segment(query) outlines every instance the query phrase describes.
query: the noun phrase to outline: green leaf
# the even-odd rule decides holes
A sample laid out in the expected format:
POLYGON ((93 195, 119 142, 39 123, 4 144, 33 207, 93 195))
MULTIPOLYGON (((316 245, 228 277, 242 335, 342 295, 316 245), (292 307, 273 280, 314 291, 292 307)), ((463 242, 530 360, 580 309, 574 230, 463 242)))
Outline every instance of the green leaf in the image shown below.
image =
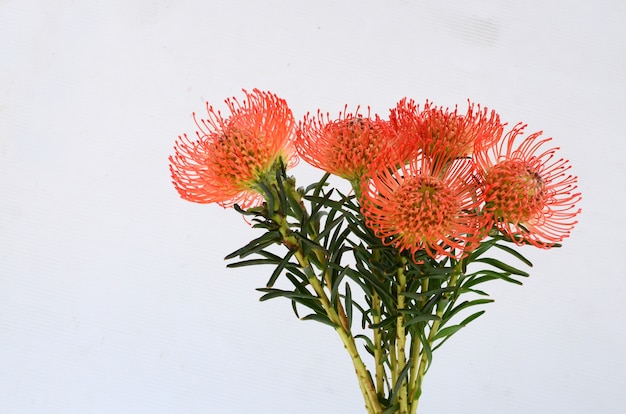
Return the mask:
POLYGON ((508 246, 500 244, 495 244, 495 247, 507 252, 515 257, 521 261, 525 264, 530 267, 534 267, 533 266, 532 262, 526 258, 520 253, 514 249, 508 246))
POLYGON ((294 312, 295 315, 299 320, 300 318, 297 308, 297 302, 292 300, 291 303, 293 312, 294 312))
POLYGON ((337 326, 329 320, 327 316, 318 314, 314 313, 316 314, 310 314, 305 316, 300 319, 303 320, 311 320, 319 322, 330 326, 334 328, 337 328, 337 326))
POLYGON ((327 185, 327 181, 331 174, 327 172, 322 177, 318 182, 311 184, 305 189, 305 193, 309 193, 310 191, 314 190, 314 194, 315 196, 319 195, 319 194, 323 187, 327 185))
POLYGON ((369 325, 369 328, 374 329, 379 329, 394 323, 398 316, 398 314, 395 314, 397 315, 390 316, 382 320, 378 323, 369 325))
POLYGON ((348 322, 348 328, 349 330, 352 326, 352 321, 353 307, 352 296, 350 287, 348 283, 346 283, 345 286, 345 294, 344 301, 346 314, 348 322))
POLYGON ((275 198, 270 189, 264 182, 260 181, 258 184, 261 188, 263 191, 263 195, 267 202, 268 206, 269 215, 272 216, 273 215, 275 211, 274 207, 275 203, 275 198))
POLYGON ((335 306, 337 298, 339 295, 339 289, 340 283, 343 278, 347 272, 348 268, 342 268, 337 265, 333 264, 335 263, 330 263, 330 268, 336 268, 341 270, 332 281, 333 284, 331 288, 331 296, 330 300, 334 307, 335 306))
POLYGON ((233 263, 227 264, 226 268, 236 268, 248 266, 259 265, 265 265, 269 264, 271 265, 275 265, 280 263, 280 261, 277 262, 276 260, 268 259, 251 259, 249 260, 241 261, 233 263))
POLYGON ((329 251, 333 252, 342 249, 344 250, 348 248, 343 244, 351 233, 349 228, 342 229, 342 226, 337 226, 330 239, 326 239, 328 240, 327 246, 326 246, 329 251))
POLYGON ((279 243, 282 239, 279 231, 270 231, 253 240, 243 247, 231 253, 225 257, 225 261, 236 257, 240 257, 242 258, 265 248, 266 247, 275 243, 279 243))
POLYGON ((281 273, 285 268, 289 262, 289 261, 295 252, 296 251, 290 250, 285 256, 275 269, 270 277, 266 285, 268 287, 272 287, 277 279, 281 273))
POLYGON ((324 231, 323 229, 317 236, 318 239, 323 239, 328 236, 328 235, 332 230, 332 229, 343 221, 343 217, 340 217, 329 223, 327 221, 324 227, 324 231))
POLYGON ((448 337, 452 335, 461 329, 465 327, 464 326, 460 324, 456 325, 455 325, 443 328, 444 329, 439 330, 433 339, 433 341, 439 340, 439 339, 448 337))
POLYGON ((396 382, 394 385, 391 395, 389 399, 391 401, 395 401, 398 392, 402 383, 406 378, 411 365, 410 363, 407 363, 400 373, 399 374, 396 382))
POLYGON ((455 287, 446 287, 444 288, 440 288, 418 293, 412 292, 402 292, 401 295, 412 299, 419 300, 424 300, 431 297, 435 295, 440 295, 447 292, 453 292, 455 287))
POLYGON ((521 276, 528 277, 529 273, 518 269, 501 261, 497 259, 491 258, 482 258, 474 261, 479 262, 486 263, 497 268, 509 273, 521 276))
POLYGON ((482 315, 486 312, 485 310, 481 310, 469 316, 463 320, 460 324, 460 325, 465 326, 469 325, 468 324, 482 315))
POLYGON ((258 288, 257 291, 264 292, 267 293, 260 298, 260 302, 279 297, 284 297, 291 300, 312 310, 317 313, 325 313, 319 299, 306 290, 298 291, 289 291, 271 288, 258 288))
POLYGON ((426 337, 425 336, 423 331, 422 329, 419 333, 420 341, 422 345, 422 352, 426 354, 427 365, 426 370, 427 372, 432 362, 432 354, 433 350, 430 343, 426 337))
MULTIPOLYGON (((286 208, 288 204, 287 197, 283 180, 283 178, 285 175, 285 171, 277 170, 275 175, 276 179, 277 194, 279 198, 279 211, 281 215, 285 216, 287 215, 286 208)), ((271 209, 270 212, 274 212, 271 209)))
POLYGON ((464 259, 463 259, 466 264, 474 262, 475 260, 496 244, 497 240, 492 239, 481 242, 482 243, 475 249, 464 259))
POLYGON ((405 326, 408 327, 415 324, 419 322, 434 320, 440 320, 440 318, 436 315, 428 314, 424 314, 422 315, 416 316, 409 319, 405 322, 405 326))
POLYGON ((368 353, 373 356, 374 354, 375 346, 372 340, 368 336, 360 334, 361 335, 355 335, 355 339, 360 339, 364 341, 365 343, 365 348, 368 353))
POLYGON ((468 289, 474 286, 487 281, 499 279, 518 285, 523 285, 523 283, 517 280, 512 278, 510 273, 506 272, 498 272, 491 270, 480 270, 480 271, 473 273, 470 280, 469 280, 463 284, 463 288, 468 289), (473 277, 477 275, 483 275, 479 277, 473 277))
POLYGON ((298 299, 311 299, 318 300, 314 296, 309 293, 303 293, 272 288, 259 288, 255 290, 263 292, 268 292, 258 300, 265 301, 273 298, 280 297, 284 297, 295 300, 298 299))
POLYGON ((343 209, 343 204, 340 202, 332 200, 326 197, 321 197, 313 195, 309 196, 305 194, 304 198, 309 201, 321 204, 326 207, 327 207, 340 211, 343 209))
POLYGON ((246 210, 242 209, 238 204, 234 204, 233 207, 237 212, 243 215, 250 216, 265 216, 266 212, 265 210, 265 206, 263 206, 253 207, 246 210))
POLYGON ((453 335, 461 329, 465 327, 472 321, 484 314, 487 311, 481 310, 471 315, 466 318, 459 324, 444 328, 439 331, 435 336, 433 340, 435 341, 442 339, 444 340, 433 349, 437 349, 439 347, 453 335))
POLYGON ((304 220, 306 213, 305 215, 305 210, 301 204, 296 200, 292 197, 291 196, 286 198, 288 204, 292 213, 292 215, 298 222, 302 223, 304 220))
POLYGON ((442 319, 445 321, 447 321, 455 315, 461 311, 470 307, 473 306, 481 305, 494 302, 494 299, 476 299, 469 301, 465 301, 457 306, 452 308, 445 312, 442 319))

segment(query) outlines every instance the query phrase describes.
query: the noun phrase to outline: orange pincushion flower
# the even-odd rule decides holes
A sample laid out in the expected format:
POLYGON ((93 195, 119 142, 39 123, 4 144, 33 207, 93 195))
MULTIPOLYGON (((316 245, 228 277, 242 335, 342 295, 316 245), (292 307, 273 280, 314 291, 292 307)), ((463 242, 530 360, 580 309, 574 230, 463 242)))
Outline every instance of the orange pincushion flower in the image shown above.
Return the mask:
POLYGON ((373 173, 371 179, 362 184, 361 207, 366 223, 386 245, 392 245, 398 249, 410 251, 415 262, 421 262, 417 254, 420 250, 437 260, 444 256, 459 258, 478 246, 483 236, 483 229, 486 222, 485 216, 479 214, 480 200, 476 196, 476 187, 473 181, 473 166, 470 160, 462 159, 451 162, 442 151, 434 158, 422 156, 397 169, 382 168, 373 173))
POLYGON ((427 101, 422 109, 412 100, 404 98, 390 112, 390 122, 402 140, 414 146, 414 152, 423 151, 427 156, 432 156, 435 150, 439 152, 443 151, 447 157, 451 159, 469 156, 474 152, 474 147, 479 143, 486 145, 493 145, 502 134, 503 127, 498 114, 494 111, 489 112, 488 108, 483 108, 468 101, 468 108, 465 114, 459 113, 457 107, 452 113, 448 108, 444 109, 433 105, 427 101))
POLYGON ((543 248, 548 248, 568 237, 572 228, 578 222, 573 219, 581 210, 574 207, 581 198, 580 193, 573 193, 577 188, 577 177, 565 173, 571 168, 567 160, 554 158, 558 148, 542 149, 542 145, 549 142, 551 138, 540 139, 541 132, 534 133, 525 138, 518 146, 514 145, 516 138, 522 134, 526 125, 518 124, 504 136, 499 145, 478 150, 475 155, 475 161, 482 172, 482 176, 485 205, 484 210, 499 230, 518 244, 528 243, 543 248))
POLYGON ((197 119, 195 112, 193 116, 198 128, 196 140, 189 139, 186 134, 178 138, 175 145, 175 155, 169 157, 171 173, 174 185, 181 197, 187 200, 200 203, 217 203, 225 207, 232 207, 235 203, 245 208, 260 204, 262 200, 259 183, 269 180, 276 163, 280 160, 289 168, 297 162, 291 141, 295 123, 292 113, 284 100, 271 93, 254 89, 251 94, 244 90, 246 99, 241 103, 235 98, 225 100, 231 117, 224 117, 207 103, 208 119, 197 119))
POLYGON ((296 141, 299 155, 310 164, 325 171, 339 176, 359 185, 361 178, 370 168, 371 163, 381 157, 385 156, 394 149, 396 135, 387 122, 377 117, 371 118, 369 114, 365 117, 358 113, 358 107, 354 114, 346 112, 347 106, 336 120, 331 121, 328 113, 325 118, 319 110, 316 118, 308 114, 298 127, 296 141))

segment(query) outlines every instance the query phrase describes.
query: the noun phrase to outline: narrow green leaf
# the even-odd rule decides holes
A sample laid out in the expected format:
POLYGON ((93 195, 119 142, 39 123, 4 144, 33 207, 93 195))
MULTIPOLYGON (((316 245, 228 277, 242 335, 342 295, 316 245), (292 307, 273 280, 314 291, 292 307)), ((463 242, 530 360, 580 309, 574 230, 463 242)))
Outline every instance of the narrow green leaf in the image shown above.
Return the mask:
POLYGON ((266 184, 261 181, 257 184, 262 188, 264 194, 263 195, 268 205, 269 217, 273 215, 275 211, 274 207, 275 203, 274 195, 273 195, 271 190, 270 189, 266 184))
POLYGON ((284 183, 283 179, 285 171, 276 170, 276 180, 277 194, 279 198, 279 209, 281 215, 286 216, 287 214, 286 209, 288 205, 287 196, 285 189, 284 183))
POLYGON ((389 325, 394 323, 398 316, 399 315, 393 315, 395 316, 390 316, 382 320, 378 323, 369 325, 369 328, 374 329, 382 328, 389 325))
POLYGON ((468 324, 482 315, 486 312, 485 310, 481 310, 469 316, 463 320, 460 324, 460 325, 465 326, 469 325, 468 324))
POLYGON ((227 268, 236 268, 248 266, 259 265, 265 265, 269 264, 271 265, 275 265, 280 263, 280 261, 276 262, 275 260, 267 259, 251 259, 249 260, 248 260, 232 263, 226 265, 227 268))
POLYGON ((304 220, 305 214, 305 210, 304 210, 302 205, 296 200, 292 197, 290 196, 286 198, 293 216, 298 222, 303 222, 304 220))
POLYGON ((406 378, 410 367, 412 366, 408 362, 399 374, 396 383, 393 388, 391 395, 389 399, 391 401, 395 401, 398 392, 402 383, 406 378))
POLYGON ((473 306, 481 305, 494 302, 494 299, 477 299, 469 301, 465 301, 449 310, 444 313, 442 320, 447 321, 455 315, 461 311, 470 307, 473 306))
POLYGON ((291 303, 293 311, 295 315, 299 320, 300 318, 297 308, 297 302, 292 300, 291 303))
POLYGON ((528 277, 529 273, 518 269, 501 261, 497 259, 491 258, 482 258, 475 261, 480 262, 488 264, 509 273, 521 276, 528 277))
POLYGON ((328 235, 332 230, 332 229, 343 221, 343 216, 342 216, 329 223, 327 222, 324 227, 324 231, 323 229, 318 235, 318 239, 323 239, 328 236, 328 235))
POLYGON ((334 328, 338 327, 337 326, 329 320, 327 316, 318 314, 310 314, 301 318, 301 320, 311 320, 319 322, 330 326, 334 328))
POLYGON ((318 196, 321 191, 323 187, 327 185, 327 181, 331 174, 327 172, 326 172, 318 182, 311 184, 305 189, 305 193, 312 191, 310 190, 314 190, 314 196, 318 196))
POLYGON ((443 293, 450 292, 454 292, 454 287, 447 287, 443 288, 440 288, 418 293, 412 292, 402 292, 401 295, 412 299, 419 300, 423 300, 433 296, 434 295, 439 295, 443 293))
MULTIPOLYGON (((343 278, 347 272, 348 268, 343 268, 336 276, 332 282, 333 284, 331 288, 331 296, 330 300, 332 305, 335 306, 337 298, 339 295, 339 289, 340 283, 343 278)), ((335 264, 334 263, 330 265, 330 269, 334 267, 341 268, 337 265, 333 266, 335 264)))
POLYGON ((361 335, 355 335, 355 339, 360 339, 364 341, 365 343, 364 347, 369 354, 373 356, 374 352, 375 346, 372 340, 368 336, 360 334, 361 335))
POLYGON ((421 315, 413 317, 409 319, 405 322, 405 326, 408 327, 415 324, 419 322, 425 321, 436 320, 440 320, 440 319, 437 315, 427 314, 423 314, 425 315, 421 315))
POLYGON ((426 354, 427 364, 426 370, 427 372, 432 362, 432 354, 433 350, 430 343, 427 338, 426 338, 424 333, 423 330, 419 332, 420 340, 420 341, 422 345, 422 352, 426 354))
POLYGON ((278 297, 284 297, 295 300, 300 298, 305 299, 312 299, 316 300, 317 299, 310 294, 283 290, 271 288, 271 289, 264 288, 255 289, 262 292, 268 292, 258 300, 263 301, 278 297))
POLYGON ((281 273, 285 268, 287 264, 295 252, 296 251, 290 250, 285 256, 275 269, 269 279, 266 285, 266 287, 272 287, 277 279, 281 273))
POLYGON ((348 322, 348 328, 349 330, 352 326, 352 322, 353 306, 352 295, 350 287, 348 283, 346 283, 345 286, 345 291, 344 304, 347 318, 348 322))
POLYGON ((452 335, 465 326, 459 324, 458 325, 454 325, 452 326, 446 327, 438 331, 433 340, 434 341, 451 336, 452 335))
POLYGON ((531 261, 526 258, 520 253, 516 250, 508 246, 500 244, 495 244, 494 246, 502 250, 507 252, 515 257, 530 267, 534 267, 531 261))
POLYGON ((225 261, 236 257, 240 257, 242 258, 266 247, 273 244, 281 241, 281 234, 277 231, 270 231, 251 241, 247 244, 241 248, 231 253, 225 257, 225 261))
POLYGON ((463 259, 466 263, 470 263, 473 262, 479 257, 496 244, 497 240, 491 239, 481 242, 480 246, 475 249, 464 259, 463 259))

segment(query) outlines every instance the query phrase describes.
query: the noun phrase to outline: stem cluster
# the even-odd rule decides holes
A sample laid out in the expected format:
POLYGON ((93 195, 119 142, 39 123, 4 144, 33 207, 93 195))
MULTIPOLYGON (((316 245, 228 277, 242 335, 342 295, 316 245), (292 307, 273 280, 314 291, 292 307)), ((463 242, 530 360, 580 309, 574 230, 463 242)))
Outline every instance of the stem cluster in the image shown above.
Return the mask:
POLYGON ((287 176, 283 164, 277 163, 274 175, 258 185, 258 191, 265 197, 265 203, 259 207, 238 211, 250 217, 256 228, 264 229, 266 233, 229 255, 227 259, 238 257, 244 260, 228 265, 234 267, 263 264, 275 266, 266 287, 257 289, 263 293, 261 300, 284 297, 290 300, 295 314, 305 320, 314 320, 333 326, 352 361, 367 411, 371 414, 414 414, 417 410, 424 378, 432 359, 432 353, 452 335, 484 312, 478 311, 458 320, 459 311, 490 302, 485 293, 474 287, 479 283, 498 278, 520 284, 513 276, 528 276, 525 272, 483 255, 490 247, 499 247, 526 263, 531 264, 505 244, 505 239, 496 235, 461 260, 448 258, 437 261, 425 254, 417 264, 415 257, 383 244, 366 225, 354 195, 345 195, 327 186, 328 173, 320 181, 305 189, 296 187, 295 179, 287 176), (273 285, 282 274, 289 281, 292 289, 279 289, 273 285), (470 263, 489 264, 489 269, 468 272, 470 263), (473 299, 461 302, 459 298, 466 293, 473 293, 473 299), (277 243, 287 250, 282 256, 275 252, 277 243), (373 362, 372 370, 368 369, 364 360, 365 354, 373 362), (302 307, 309 310, 310 314, 299 316, 302 307), (355 315, 360 315, 360 326, 355 324, 355 315), (255 260, 246 258, 256 254, 255 260))

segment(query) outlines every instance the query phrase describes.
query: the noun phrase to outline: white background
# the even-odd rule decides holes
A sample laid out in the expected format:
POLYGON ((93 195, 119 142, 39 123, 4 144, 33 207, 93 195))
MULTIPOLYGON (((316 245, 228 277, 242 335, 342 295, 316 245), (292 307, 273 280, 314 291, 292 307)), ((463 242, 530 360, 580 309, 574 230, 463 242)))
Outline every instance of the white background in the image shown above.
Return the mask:
MULTIPOLYGON (((349 360, 334 332, 323 325, 296 320, 286 299, 260 303, 254 288, 264 286, 270 268, 226 269, 223 257, 257 235, 234 211, 182 201, 171 184, 166 161, 177 135, 194 130, 191 111, 203 112, 206 99, 221 109, 224 98, 241 95, 241 88, 271 90, 287 100, 297 119, 318 108, 335 114, 346 104, 368 106, 383 115, 403 96, 464 108, 467 99, 495 109, 510 123, 529 122, 529 132, 543 129, 571 162, 583 195, 581 221, 560 250, 522 250, 536 263, 523 287, 494 282, 486 288, 497 302, 487 306, 487 314, 458 334, 436 353, 419 410, 423 413, 623 413, 626 400, 626 289, 624 211, 626 131, 626 3, 619 1, 293 1, 4 1, 0 2, 0 413, 354 413, 365 411, 349 360)), ((303 166, 293 171, 303 185, 321 175, 303 166)))

